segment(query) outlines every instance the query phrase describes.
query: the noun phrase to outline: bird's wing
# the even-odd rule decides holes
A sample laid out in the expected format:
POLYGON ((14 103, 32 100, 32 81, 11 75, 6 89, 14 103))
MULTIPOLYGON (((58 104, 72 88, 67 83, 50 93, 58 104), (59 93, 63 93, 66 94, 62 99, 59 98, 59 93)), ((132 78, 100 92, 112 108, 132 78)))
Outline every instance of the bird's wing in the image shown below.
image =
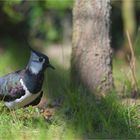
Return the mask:
POLYGON ((20 75, 20 71, 17 71, 17 72, 9 74, 5 76, 0 78, 0 100, 8 101, 12 101, 16 99, 21 97, 21 96, 25 95, 25 93, 24 89, 23 89, 21 84, 20 81, 21 77, 20 75))

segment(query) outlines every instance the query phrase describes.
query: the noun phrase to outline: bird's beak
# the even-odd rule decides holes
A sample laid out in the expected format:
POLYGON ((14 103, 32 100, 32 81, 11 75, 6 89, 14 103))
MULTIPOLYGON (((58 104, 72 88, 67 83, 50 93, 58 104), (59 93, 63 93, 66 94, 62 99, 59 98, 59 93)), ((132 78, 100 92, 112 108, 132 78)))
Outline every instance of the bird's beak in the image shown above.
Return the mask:
POLYGON ((55 67, 50 64, 48 64, 48 68, 49 67, 53 69, 55 69, 55 67))

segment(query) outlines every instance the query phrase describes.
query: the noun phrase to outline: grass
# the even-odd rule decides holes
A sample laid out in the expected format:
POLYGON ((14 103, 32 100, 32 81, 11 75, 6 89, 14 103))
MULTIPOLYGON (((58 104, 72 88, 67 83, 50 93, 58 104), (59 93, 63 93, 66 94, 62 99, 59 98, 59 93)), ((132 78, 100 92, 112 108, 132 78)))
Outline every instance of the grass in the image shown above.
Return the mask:
MULTIPOLYGON (((40 112, 38 108, 34 107, 30 107, 13 111, 7 109, 1 102, 0 107, 0 139, 8 140, 13 139, 35 140, 52 139, 68 140, 83 139, 104 139, 102 138, 111 139, 118 139, 122 138, 126 139, 131 138, 140 138, 140 130, 139 126, 140 122, 139 104, 123 105, 121 101, 122 99, 118 96, 116 91, 112 91, 110 95, 105 98, 99 103, 96 102, 93 95, 89 94, 83 87, 79 87, 75 88, 71 87, 69 81, 69 70, 64 69, 56 64, 56 71, 48 70, 45 80, 44 87, 45 93, 47 97, 50 101, 54 101, 56 99, 62 99, 63 101, 61 105, 56 109, 55 113, 49 121, 44 119, 40 112)), ((25 53, 23 48, 22 53, 23 54, 19 54, 19 48, 7 48, 13 50, 0 55, 0 60, 5 60, 0 62, 0 75, 2 75, 15 70, 24 66, 27 60, 22 60, 18 59, 18 62, 15 61, 17 57, 22 58, 20 55, 24 57, 25 53)), ((126 92, 128 92, 131 87, 128 79, 125 74, 120 72, 120 66, 123 66, 123 70, 125 70, 124 65, 115 60, 114 63, 116 63, 114 70, 115 80, 116 84, 121 85, 123 79, 126 86, 126 92)), ((15 44, 12 46, 16 46, 15 44)))
POLYGON ((130 106, 129 107, 123 106, 121 102, 120 103, 120 98, 116 95, 116 91, 113 91, 111 95, 105 98, 100 102, 102 103, 97 104, 93 96, 89 94, 86 90, 81 87, 80 87, 76 89, 70 89, 68 84, 67 82, 68 80, 64 81, 63 76, 64 72, 61 71, 63 70, 59 70, 59 72, 59 85, 57 81, 52 79, 52 78, 56 78, 57 80, 57 74, 52 76, 50 73, 49 75, 51 79, 48 80, 50 85, 49 86, 50 88, 52 84, 57 89, 59 89, 59 86, 64 89, 57 92, 54 88, 52 89, 55 94, 54 96, 62 96, 61 93, 63 94, 65 101, 60 111, 62 113, 60 114, 64 116, 64 121, 67 123, 68 127, 71 126, 72 130, 75 130, 74 135, 74 139, 79 138, 87 139, 90 138, 138 138, 139 136, 139 130, 137 127, 139 124, 139 115, 138 108, 140 108, 136 105, 130 106), (60 80, 61 79, 60 75, 62 76, 62 80, 60 80))

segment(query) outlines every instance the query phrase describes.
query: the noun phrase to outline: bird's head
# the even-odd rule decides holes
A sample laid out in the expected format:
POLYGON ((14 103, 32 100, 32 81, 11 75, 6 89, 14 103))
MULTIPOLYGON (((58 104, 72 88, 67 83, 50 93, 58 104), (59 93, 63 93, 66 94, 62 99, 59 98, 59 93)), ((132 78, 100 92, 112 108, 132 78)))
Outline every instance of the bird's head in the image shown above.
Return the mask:
POLYGON ((45 68, 49 68, 56 69, 50 64, 49 59, 46 55, 45 55, 39 52, 32 49, 31 48, 31 53, 29 62, 27 66, 27 67, 33 74, 37 74, 41 72, 43 72, 47 69, 45 68))

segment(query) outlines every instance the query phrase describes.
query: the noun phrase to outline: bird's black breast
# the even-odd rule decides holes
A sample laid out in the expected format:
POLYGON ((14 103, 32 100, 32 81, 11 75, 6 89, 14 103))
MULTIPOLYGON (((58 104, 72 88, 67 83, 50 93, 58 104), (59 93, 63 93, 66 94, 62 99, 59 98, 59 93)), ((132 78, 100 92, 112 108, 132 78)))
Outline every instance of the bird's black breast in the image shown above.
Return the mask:
POLYGON ((32 93, 37 93, 41 90, 44 79, 44 74, 36 74, 38 75, 33 74, 28 71, 27 72, 23 78, 23 80, 28 90, 32 93))

